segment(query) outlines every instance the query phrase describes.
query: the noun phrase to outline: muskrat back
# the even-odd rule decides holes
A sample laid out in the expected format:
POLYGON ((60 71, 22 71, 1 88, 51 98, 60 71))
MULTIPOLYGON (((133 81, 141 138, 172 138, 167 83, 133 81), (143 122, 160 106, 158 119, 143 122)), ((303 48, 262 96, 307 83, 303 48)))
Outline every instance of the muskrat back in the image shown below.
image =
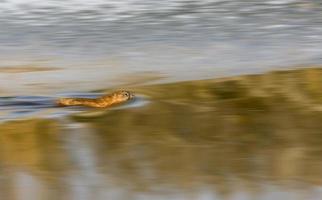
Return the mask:
POLYGON ((117 91, 110 94, 99 97, 95 99, 85 98, 62 98, 58 99, 56 103, 61 106, 84 106, 100 108, 104 108, 109 107, 115 104, 118 104, 123 103, 133 98, 134 96, 131 92, 122 90, 121 91, 117 91))

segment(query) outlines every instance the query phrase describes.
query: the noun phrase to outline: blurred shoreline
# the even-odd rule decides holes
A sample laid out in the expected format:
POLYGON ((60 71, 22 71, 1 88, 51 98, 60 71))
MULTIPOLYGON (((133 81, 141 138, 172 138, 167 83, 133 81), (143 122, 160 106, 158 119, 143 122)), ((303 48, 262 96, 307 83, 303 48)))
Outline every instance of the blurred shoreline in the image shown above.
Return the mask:
POLYGON ((138 87, 146 85, 152 85, 178 83, 190 81, 195 81, 210 80, 214 79, 219 80, 224 80, 240 76, 264 74, 276 71, 289 71, 302 69, 321 68, 321 65, 303 65, 283 66, 264 68, 258 68, 249 70, 237 71, 228 69, 220 70, 213 70, 218 72, 216 73, 195 72, 192 72, 190 77, 187 72, 184 76, 177 75, 175 71, 172 75, 158 71, 152 71, 130 72, 115 69, 119 72, 105 76, 109 71, 114 71, 107 68, 94 69, 88 68, 77 70, 79 69, 71 69, 60 67, 52 67, 44 65, 14 65, 0 67, 0 84, 0 94, 3 96, 20 96, 37 95, 54 96, 58 94, 63 94, 77 92, 101 91, 121 88, 125 89, 129 87, 138 87), (100 69, 100 73, 96 72, 100 69))

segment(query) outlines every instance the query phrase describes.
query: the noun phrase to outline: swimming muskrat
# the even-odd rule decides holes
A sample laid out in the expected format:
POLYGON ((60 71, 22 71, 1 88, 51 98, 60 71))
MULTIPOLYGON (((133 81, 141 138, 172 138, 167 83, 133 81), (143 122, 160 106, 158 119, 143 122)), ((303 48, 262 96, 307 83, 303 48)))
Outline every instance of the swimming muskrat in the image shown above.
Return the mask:
POLYGON ((64 98, 58 99, 56 103, 61 106, 86 106, 90 107, 103 108, 110 107, 111 105, 118 104, 125 102, 133 98, 134 96, 131 92, 122 90, 121 91, 117 91, 107 95, 105 95, 95 99, 85 98, 64 98))

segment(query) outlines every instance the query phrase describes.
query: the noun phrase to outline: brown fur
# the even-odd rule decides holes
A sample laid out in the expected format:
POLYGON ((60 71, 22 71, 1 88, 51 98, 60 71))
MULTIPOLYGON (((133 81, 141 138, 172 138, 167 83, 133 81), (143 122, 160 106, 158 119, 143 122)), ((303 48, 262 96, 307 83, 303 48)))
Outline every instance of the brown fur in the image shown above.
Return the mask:
POLYGON ((117 91, 112 93, 95 99, 85 98, 64 98, 58 99, 56 103, 61 106, 83 106, 99 108, 104 108, 109 107, 115 104, 119 104, 127 101, 133 98, 134 96, 133 94, 127 91, 117 91))

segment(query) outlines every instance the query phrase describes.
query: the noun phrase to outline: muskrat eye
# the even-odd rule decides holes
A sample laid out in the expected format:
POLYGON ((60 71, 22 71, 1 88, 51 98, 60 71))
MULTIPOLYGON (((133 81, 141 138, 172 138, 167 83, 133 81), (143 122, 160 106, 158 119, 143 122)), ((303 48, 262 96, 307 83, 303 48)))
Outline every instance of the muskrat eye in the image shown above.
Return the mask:
POLYGON ((128 94, 130 93, 126 92, 123 94, 127 97, 130 95, 128 94))

